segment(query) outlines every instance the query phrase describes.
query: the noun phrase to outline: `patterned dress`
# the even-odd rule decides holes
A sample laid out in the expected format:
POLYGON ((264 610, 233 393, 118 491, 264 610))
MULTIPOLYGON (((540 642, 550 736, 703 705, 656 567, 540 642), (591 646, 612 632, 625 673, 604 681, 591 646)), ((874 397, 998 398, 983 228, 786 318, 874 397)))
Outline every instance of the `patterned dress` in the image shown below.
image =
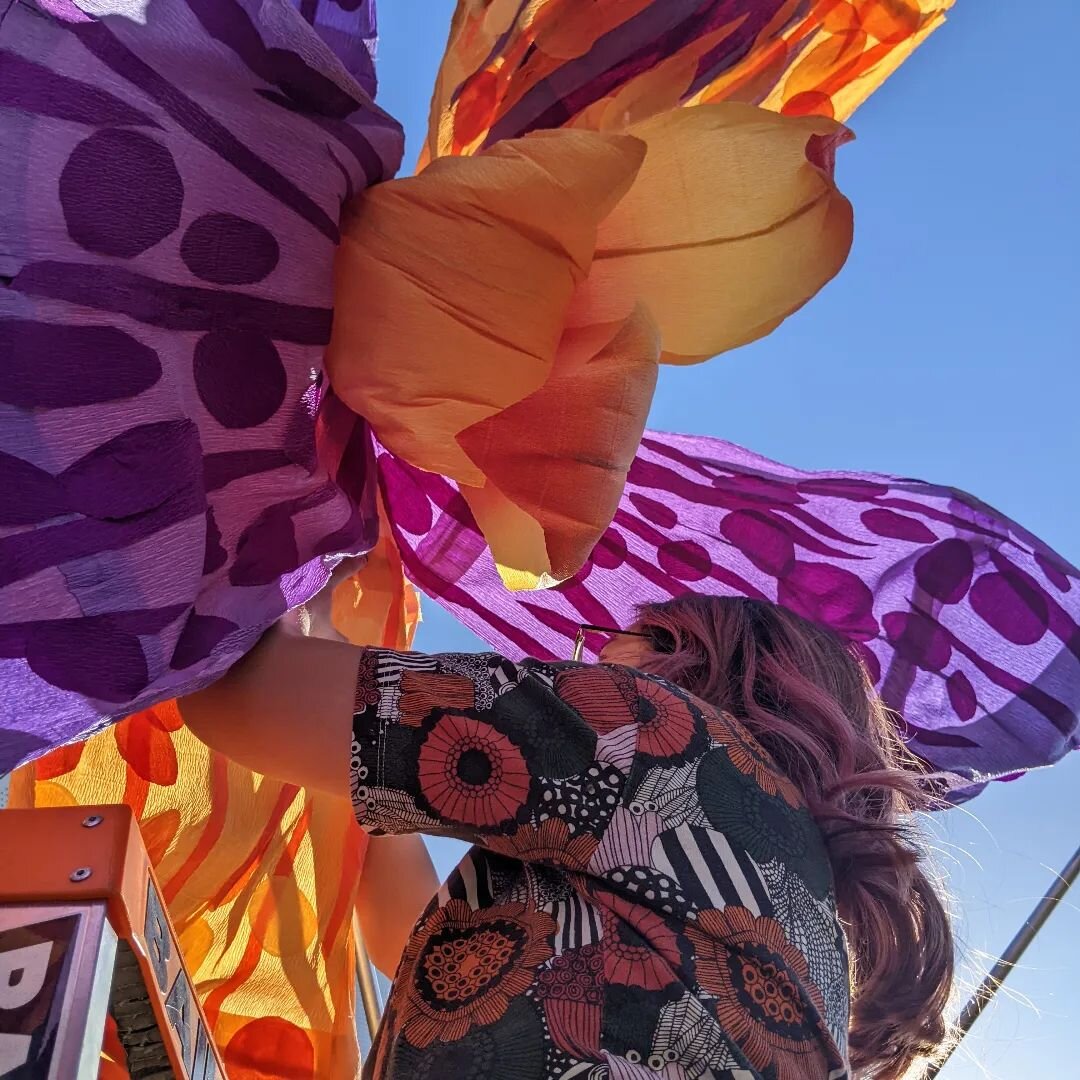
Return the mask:
POLYGON ((406 949, 365 1076, 434 1080, 654 1080, 847 1080, 848 959, 822 838, 799 795, 737 719, 654 677, 620 667, 509 661, 496 655, 424 655, 367 650, 360 663, 351 756, 351 795, 358 822, 377 834, 417 831, 460 838, 475 844, 422 916, 406 949))

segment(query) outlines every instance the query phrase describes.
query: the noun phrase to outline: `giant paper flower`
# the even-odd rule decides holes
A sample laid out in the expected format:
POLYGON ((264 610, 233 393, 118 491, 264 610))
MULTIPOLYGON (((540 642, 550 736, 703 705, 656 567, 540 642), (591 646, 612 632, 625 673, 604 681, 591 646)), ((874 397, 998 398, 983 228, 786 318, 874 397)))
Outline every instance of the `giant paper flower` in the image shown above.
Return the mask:
POLYGON ((637 682, 638 695, 637 712, 639 753, 652 764, 680 764, 698 755, 706 744, 705 717, 688 696, 660 682, 639 678, 637 682))
POLYGON ((659 362, 692 363, 762 337, 814 295, 841 268, 851 244, 852 210, 832 180, 832 152, 847 130, 822 117, 784 117, 743 104, 732 103, 666 112, 616 132, 548 131, 500 142, 472 158, 440 158, 416 177, 382 184, 358 196, 346 221, 337 265, 335 330, 326 363, 337 395, 370 421, 381 443, 406 463, 457 480, 510 588, 522 589, 564 580, 580 568, 615 512, 651 403, 659 362))

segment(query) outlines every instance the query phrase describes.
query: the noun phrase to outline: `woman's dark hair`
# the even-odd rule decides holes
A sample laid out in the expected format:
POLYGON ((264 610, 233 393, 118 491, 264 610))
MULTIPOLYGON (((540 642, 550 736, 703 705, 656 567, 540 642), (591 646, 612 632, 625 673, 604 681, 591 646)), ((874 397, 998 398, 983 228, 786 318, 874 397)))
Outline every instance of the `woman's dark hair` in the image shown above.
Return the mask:
POLYGON ((918 781, 918 765, 902 744, 896 722, 877 696, 861 662, 839 636, 775 604, 757 600, 691 595, 642 607, 636 628, 645 632, 654 646, 639 666, 678 685, 717 708, 735 714, 801 791, 825 838, 834 875, 838 910, 848 934, 851 965, 852 1008, 849 1035, 850 1060, 857 1074, 882 1080, 898 1080, 915 1060, 938 1051, 946 1036, 944 1011, 951 992, 954 960, 950 921, 937 890, 923 867, 923 856, 912 813, 929 805, 918 781))

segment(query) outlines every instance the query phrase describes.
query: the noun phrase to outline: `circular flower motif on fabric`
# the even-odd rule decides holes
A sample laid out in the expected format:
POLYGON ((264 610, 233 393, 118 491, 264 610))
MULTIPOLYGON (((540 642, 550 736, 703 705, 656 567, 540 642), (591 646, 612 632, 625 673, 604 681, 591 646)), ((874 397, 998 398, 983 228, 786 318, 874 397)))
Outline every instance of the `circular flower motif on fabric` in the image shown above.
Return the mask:
POLYGON ((782 1080, 802 1080, 809 1076, 825 1076, 842 1065, 822 1020, 823 1003, 810 978, 805 958, 786 938, 782 927, 775 920, 755 915, 743 907, 732 906, 721 910, 704 910, 686 931, 695 951, 698 984, 717 999, 716 1012, 720 1023, 756 1069, 782 1080))
POLYGON ((475 1026, 492 1024, 501 1018, 512 1001, 524 993, 534 981, 535 969, 552 957, 556 921, 549 915, 515 902, 475 911, 463 900, 453 899, 434 912, 408 945, 402 964, 402 1007, 401 1026, 404 1037, 413 1046, 423 1048, 435 1042, 460 1039, 475 1026))
POLYGON ((752 734, 731 714, 721 713, 718 717, 706 719, 707 729, 711 738, 724 747, 731 762, 742 774, 751 778, 766 794, 781 797, 790 807, 798 807, 805 804, 794 784, 780 771, 771 757, 752 734))
POLYGON ((637 682, 638 696, 637 707, 638 749, 640 754, 651 758, 660 763, 676 763, 696 756, 706 747, 705 738, 704 719, 700 711, 685 697, 678 695, 664 684, 639 678, 637 682))
POLYGON ((707 753, 698 765, 697 790, 700 805, 712 827, 723 833, 733 845, 742 847, 759 864, 776 858, 791 866, 802 878, 815 896, 820 900, 829 892, 832 884, 832 873, 824 843, 814 820, 806 809, 793 807, 780 797, 768 794, 752 777, 739 771, 724 748, 707 753))
POLYGON ((470 715, 446 713, 439 718, 426 736, 419 752, 418 771, 421 792, 436 814, 450 821, 482 828, 493 828, 511 821, 522 807, 529 793, 530 778, 522 753, 510 739, 487 723, 470 715))

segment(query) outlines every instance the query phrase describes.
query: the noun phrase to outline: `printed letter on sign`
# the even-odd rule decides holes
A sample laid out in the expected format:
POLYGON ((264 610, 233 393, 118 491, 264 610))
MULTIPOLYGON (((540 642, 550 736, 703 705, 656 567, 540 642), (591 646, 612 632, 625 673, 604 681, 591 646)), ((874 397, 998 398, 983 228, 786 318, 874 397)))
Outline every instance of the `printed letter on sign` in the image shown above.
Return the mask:
POLYGON ((63 999, 65 960, 75 941, 79 923, 77 914, 62 918, 0 930, 0 1078, 10 1074, 35 1076, 47 1074, 61 1017, 57 1015, 63 999))

